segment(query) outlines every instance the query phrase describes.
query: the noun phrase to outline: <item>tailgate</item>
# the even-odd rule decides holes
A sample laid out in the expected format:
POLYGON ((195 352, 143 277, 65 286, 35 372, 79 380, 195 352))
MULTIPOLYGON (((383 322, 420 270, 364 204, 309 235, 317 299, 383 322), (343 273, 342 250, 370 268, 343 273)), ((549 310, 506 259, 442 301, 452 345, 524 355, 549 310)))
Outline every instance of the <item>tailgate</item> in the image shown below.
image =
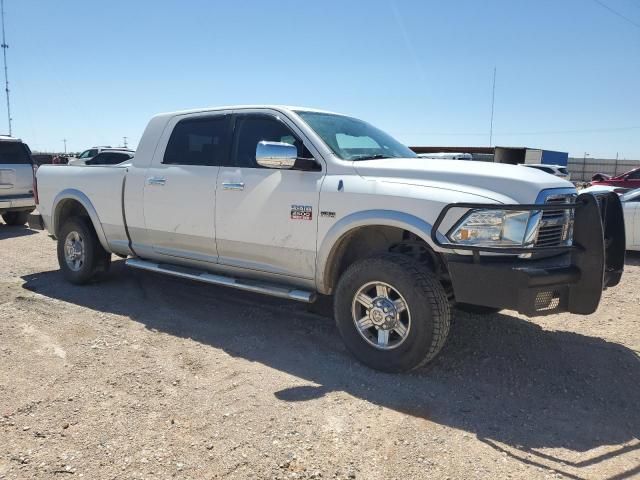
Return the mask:
POLYGON ((32 193, 33 185, 33 170, 31 164, 7 165, 0 164, 0 196, 9 196, 32 193))

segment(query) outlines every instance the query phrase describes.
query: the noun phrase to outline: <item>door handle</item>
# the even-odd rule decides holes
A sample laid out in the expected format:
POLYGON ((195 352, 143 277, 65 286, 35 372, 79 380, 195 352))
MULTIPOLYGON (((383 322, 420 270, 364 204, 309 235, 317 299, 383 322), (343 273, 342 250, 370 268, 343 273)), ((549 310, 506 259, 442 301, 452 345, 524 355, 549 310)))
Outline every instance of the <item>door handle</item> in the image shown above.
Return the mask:
POLYGON ((166 178, 162 177, 151 177, 147 179, 147 184, 150 185, 165 185, 166 183, 166 178))
POLYGON ((246 185, 242 182, 223 182, 222 185, 224 190, 236 190, 240 191, 244 190, 244 185, 246 185))

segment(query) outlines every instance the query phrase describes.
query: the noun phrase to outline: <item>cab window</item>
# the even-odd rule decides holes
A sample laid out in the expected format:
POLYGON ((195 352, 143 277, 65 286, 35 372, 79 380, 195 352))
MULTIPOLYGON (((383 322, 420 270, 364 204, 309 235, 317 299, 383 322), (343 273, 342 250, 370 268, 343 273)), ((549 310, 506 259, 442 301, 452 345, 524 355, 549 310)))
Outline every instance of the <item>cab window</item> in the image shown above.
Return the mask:
POLYGON ((192 118, 179 121, 174 128, 168 143, 164 156, 163 163, 177 165, 212 166, 228 165, 229 149, 229 115, 216 115, 216 116, 192 118))
POLYGON ((298 157, 305 158, 312 158, 311 154, 304 146, 302 142, 294 134, 289 127, 275 117, 268 115, 240 115, 236 117, 235 128, 234 157, 236 166, 247 168, 264 168, 256 163, 256 147, 260 141, 268 141, 286 143, 296 146, 298 157))

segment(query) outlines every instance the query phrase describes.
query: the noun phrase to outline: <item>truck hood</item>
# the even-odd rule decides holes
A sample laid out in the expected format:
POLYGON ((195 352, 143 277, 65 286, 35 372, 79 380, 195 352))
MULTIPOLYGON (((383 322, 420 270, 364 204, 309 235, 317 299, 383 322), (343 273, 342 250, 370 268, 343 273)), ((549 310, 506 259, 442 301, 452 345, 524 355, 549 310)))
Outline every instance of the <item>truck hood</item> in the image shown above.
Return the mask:
POLYGON ((573 188, 573 184, 556 176, 534 169, 513 165, 474 161, 441 160, 424 158, 394 158, 360 161, 355 161, 354 166, 358 174, 367 179, 388 182, 450 190, 477 195, 501 203, 534 203, 542 190, 558 188, 573 188))

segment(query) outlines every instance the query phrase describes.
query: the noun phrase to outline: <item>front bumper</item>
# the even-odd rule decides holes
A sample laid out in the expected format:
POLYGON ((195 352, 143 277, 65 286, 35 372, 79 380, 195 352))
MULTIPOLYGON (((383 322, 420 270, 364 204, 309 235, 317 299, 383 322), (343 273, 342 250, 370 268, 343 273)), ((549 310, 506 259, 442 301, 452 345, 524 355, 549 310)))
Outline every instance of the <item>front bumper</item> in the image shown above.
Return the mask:
MULTIPOLYGON (((479 255, 483 248, 473 248, 475 255, 446 255, 446 261, 456 301, 463 303, 516 310, 529 316, 545 315, 564 311, 586 315, 593 313, 598 307, 603 290, 618 284, 624 268, 625 236, 622 207, 618 196, 613 193, 601 194, 581 194, 574 204, 562 207, 575 209, 573 246, 555 247, 556 255, 538 260, 531 260, 479 255)), ((537 250, 549 252, 549 248, 534 248, 527 249, 534 254, 537 250)), ((488 208, 484 205, 476 208, 488 208)))

